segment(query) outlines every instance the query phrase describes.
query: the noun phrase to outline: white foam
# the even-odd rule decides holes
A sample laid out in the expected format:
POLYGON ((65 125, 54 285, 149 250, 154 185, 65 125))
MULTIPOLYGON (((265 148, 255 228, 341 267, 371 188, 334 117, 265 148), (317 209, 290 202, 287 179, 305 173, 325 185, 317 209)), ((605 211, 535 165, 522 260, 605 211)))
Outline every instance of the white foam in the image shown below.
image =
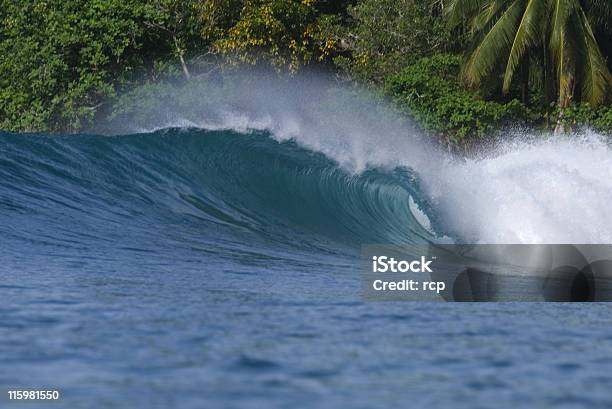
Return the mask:
POLYGON ((499 152, 486 158, 448 163, 441 167, 439 175, 428 178, 426 185, 441 223, 450 234, 469 242, 494 243, 612 243, 612 153, 596 134, 581 138, 551 138, 545 141, 516 143, 502 147, 499 152))

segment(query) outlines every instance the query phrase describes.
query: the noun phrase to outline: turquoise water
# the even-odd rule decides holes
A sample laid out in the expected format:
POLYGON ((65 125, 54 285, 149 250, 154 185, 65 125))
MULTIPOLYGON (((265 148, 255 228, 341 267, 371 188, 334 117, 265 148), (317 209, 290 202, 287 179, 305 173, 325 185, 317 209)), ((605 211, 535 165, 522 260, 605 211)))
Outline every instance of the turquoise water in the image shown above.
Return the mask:
MULTIPOLYGON (((62 136, 0 134, 0 259, 0 389, 60 389, 62 401, 41 407, 84 408, 284 408, 307 407, 342 408, 481 408, 532 407, 609 408, 612 359, 612 315, 608 304, 518 303, 477 304, 413 303, 364 303, 360 297, 359 251, 362 243, 407 243, 428 241, 455 234, 422 187, 421 175, 406 167, 370 167, 364 172, 349 172, 334 160, 291 141, 279 142, 266 133, 174 129, 128 136, 62 136), (421 211, 409 208, 411 199, 421 211)), ((0 400, 2 407, 25 407, 0 400)))

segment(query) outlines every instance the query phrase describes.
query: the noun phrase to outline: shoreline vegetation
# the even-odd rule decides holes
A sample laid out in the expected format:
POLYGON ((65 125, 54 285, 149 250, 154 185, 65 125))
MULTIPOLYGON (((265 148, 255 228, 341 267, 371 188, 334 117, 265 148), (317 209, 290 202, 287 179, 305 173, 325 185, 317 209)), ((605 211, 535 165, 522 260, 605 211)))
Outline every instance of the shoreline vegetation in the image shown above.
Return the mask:
POLYGON ((607 135, 612 134, 612 4, 607 0, 326 0, 157 0, 149 1, 121 0, 0 0, 0 129, 13 132, 84 132, 99 123, 128 114, 134 101, 153 92, 195 81, 220 83, 233 81, 231 74, 249 65, 278 78, 314 71, 331 72, 340 83, 362 87, 387 100, 434 137, 451 146, 467 145, 493 136, 508 125, 533 128, 547 132, 562 133, 587 126, 607 135))

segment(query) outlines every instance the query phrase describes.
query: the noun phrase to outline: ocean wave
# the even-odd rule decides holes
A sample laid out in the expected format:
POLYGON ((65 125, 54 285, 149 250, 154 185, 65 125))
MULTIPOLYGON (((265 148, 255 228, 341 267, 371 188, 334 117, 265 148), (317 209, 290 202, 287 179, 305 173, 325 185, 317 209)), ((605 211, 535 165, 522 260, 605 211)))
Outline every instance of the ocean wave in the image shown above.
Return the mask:
POLYGON ((0 157, 0 191, 3 213, 3 237, 14 241, 66 249, 92 248, 101 253, 114 246, 149 251, 164 249, 169 245, 209 247, 210 251, 230 254, 240 247, 246 253, 274 255, 288 248, 305 252, 370 242, 410 243, 432 240, 435 236, 427 222, 427 203, 421 198, 417 175, 405 168, 388 169, 372 168, 357 173, 348 171, 325 155, 305 149, 293 141, 278 142, 265 132, 208 131, 197 129, 168 129, 151 133, 119 136, 95 136, 1 135, 0 140, 3 148, 0 157))

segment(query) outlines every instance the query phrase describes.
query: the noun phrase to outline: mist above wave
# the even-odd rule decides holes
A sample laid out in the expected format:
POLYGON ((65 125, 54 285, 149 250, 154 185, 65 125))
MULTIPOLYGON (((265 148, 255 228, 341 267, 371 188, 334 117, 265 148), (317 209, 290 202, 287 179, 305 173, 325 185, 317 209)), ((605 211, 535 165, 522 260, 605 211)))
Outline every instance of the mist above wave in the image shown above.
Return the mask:
POLYGON ((116 116, 110 128, 114 133, 147 132, 170 127, 192 127, 213 130, 232 130, 245 133, 253 131, 268 131, 279 141, 292 139, 307 148, 325 154, 350 172, 360 172, 370 166, 396 167, 408 165, 412 167, 424 168, 437 152, 429 141, 421 135, 409 120, 384 104, 381 99, 354 87, 340 85, 336 82, 321 76, 311 75, 289 78, 271 77, 252 73, 242 73, 222 82, 196 81, 178 85, 163 84, 155 88, 145 88, 136 92, 127 99, 129 106, 123 106, 123 113, 116 116))

